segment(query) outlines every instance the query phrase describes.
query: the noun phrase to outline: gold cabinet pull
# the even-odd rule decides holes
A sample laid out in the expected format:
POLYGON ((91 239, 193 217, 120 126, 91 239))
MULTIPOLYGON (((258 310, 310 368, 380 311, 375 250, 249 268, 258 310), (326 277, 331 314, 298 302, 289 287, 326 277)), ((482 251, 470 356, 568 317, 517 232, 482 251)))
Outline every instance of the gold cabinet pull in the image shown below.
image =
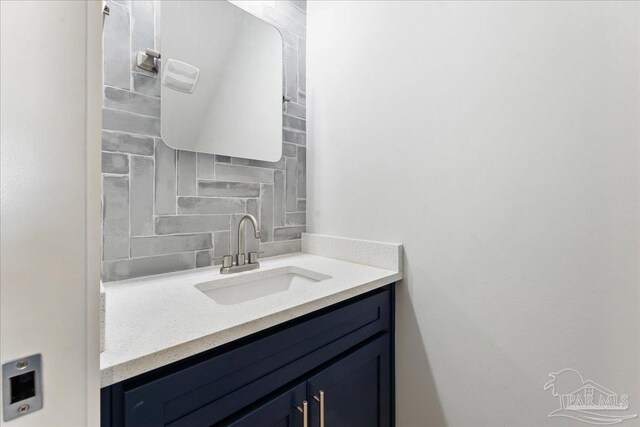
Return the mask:
POLYGON ((298 406, 297 407, 298 411, 302 412, 303 420, 303 427, 308 427, 308 403, 305 399, 302 404, 302 407, 298 406))
POLYGON ((319 390, 319 397, 315 396, 314 397, 315 400, 319 402, 320 410, 320 423, 319 427, 325 427, 325 394, 323 390, 319 390))

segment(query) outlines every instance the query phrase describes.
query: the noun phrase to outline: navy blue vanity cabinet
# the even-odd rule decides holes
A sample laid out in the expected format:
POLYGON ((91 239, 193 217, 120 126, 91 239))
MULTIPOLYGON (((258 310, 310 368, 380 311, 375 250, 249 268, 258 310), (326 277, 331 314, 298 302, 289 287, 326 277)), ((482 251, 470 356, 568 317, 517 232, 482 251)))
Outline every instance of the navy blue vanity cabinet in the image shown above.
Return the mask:
POLYGON ((392 398, 391 393, 391 377, 389 352, 390 350, 389 335, 386 334, 340 360, 330 365, 326 369, 309 379, 307 383, 308 395, 312 404, 309 426, 313 427, 332 426, 367 427, 375 426, 380 427, 390 427, 392 398), (324 424, 319 423, 324 417, 324 424))
POLYGON ((389 285, 211 350, 102 389, 102 427, 166 426, 177 427, 205 426, 262 427, 282 426, 303 427, 303 401, 307 402, 307 426, 320 427, 321 415, 329 427, 392 426, 394 417, 393 384, 393 320, 394 288, 389 285))
MULTIPOLYGON (((258 426, 273 427, 304 427, 304 414, 306 413, 303 404, 306 399, 306 388, 304 383, 286 391, 280 395, 255 409, 251 409, 241 415, 240 418, 227 424, 228 427, 254 427, 258 426)), ((306 404, 308 409, 308 402, 306 404)))

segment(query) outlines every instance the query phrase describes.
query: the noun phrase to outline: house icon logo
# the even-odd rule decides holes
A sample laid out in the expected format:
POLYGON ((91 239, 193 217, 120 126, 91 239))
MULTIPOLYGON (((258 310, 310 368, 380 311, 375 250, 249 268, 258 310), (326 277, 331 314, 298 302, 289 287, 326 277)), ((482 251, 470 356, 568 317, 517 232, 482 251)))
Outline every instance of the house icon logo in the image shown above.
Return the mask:
POLYGON ((544 390, 551 390, 552 395, 560 399, 560 407, 547 415, 551 417, 569 417, 587 423, 597 425, 610 425, 620 423, 628 419, 637 417, 637 415, 615 413, 611 411, 627 411, 629 406, 629 397, 626 393, 620 395, 591 380, 585 380, 577 370, 568 368, 549 374, 550 379, 544 386, 544 390))

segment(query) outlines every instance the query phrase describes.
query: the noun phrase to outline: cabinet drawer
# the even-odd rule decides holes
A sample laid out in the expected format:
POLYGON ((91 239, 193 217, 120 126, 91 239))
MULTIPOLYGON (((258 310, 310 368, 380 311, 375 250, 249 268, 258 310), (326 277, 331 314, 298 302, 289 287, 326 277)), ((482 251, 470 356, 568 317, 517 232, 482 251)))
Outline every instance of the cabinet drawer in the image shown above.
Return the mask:
POLYGON ((335 306, 256 335, 256 339, 226 352, 169 373, 163 370, 162 377, 154 379, 153 374, 148 376, 149 380, 142 384, 138 381, 123 382, 124 397, 123 408, 125 425, 130 426, 179 426, 210 425, 217 422, 286 384, 375 334, 390 329, 390 291, 386 289, 335 306))

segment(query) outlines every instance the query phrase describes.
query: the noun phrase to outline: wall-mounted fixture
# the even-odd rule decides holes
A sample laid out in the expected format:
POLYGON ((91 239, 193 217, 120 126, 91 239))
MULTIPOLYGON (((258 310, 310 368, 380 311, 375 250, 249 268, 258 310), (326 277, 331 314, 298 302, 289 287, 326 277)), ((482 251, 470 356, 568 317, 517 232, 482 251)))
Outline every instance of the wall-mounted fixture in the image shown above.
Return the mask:
POLYGON ((3 394, 3 418, 5 422, 21 416, 26 415, 42 408, 41 361, 41 355, 37 354, 31 356, 16 360, 3 364, 2 368, 3 394))
POLYGON ((145 52, 140 51, 137 53, 137 57, 136 62, 138 67, 151 72, 157 72, 158 70, 156 63, 156 59, 160 59, 161 55, 160 52, 150 48, 146 48, 145 52))
POLYGON ((172 59, 165 59, 166 63, 162 75, 162 84, 167 87, 186 93, 192 93, 198 80, 199 74, 200 73, 199 69, 189 64, 172 59))

